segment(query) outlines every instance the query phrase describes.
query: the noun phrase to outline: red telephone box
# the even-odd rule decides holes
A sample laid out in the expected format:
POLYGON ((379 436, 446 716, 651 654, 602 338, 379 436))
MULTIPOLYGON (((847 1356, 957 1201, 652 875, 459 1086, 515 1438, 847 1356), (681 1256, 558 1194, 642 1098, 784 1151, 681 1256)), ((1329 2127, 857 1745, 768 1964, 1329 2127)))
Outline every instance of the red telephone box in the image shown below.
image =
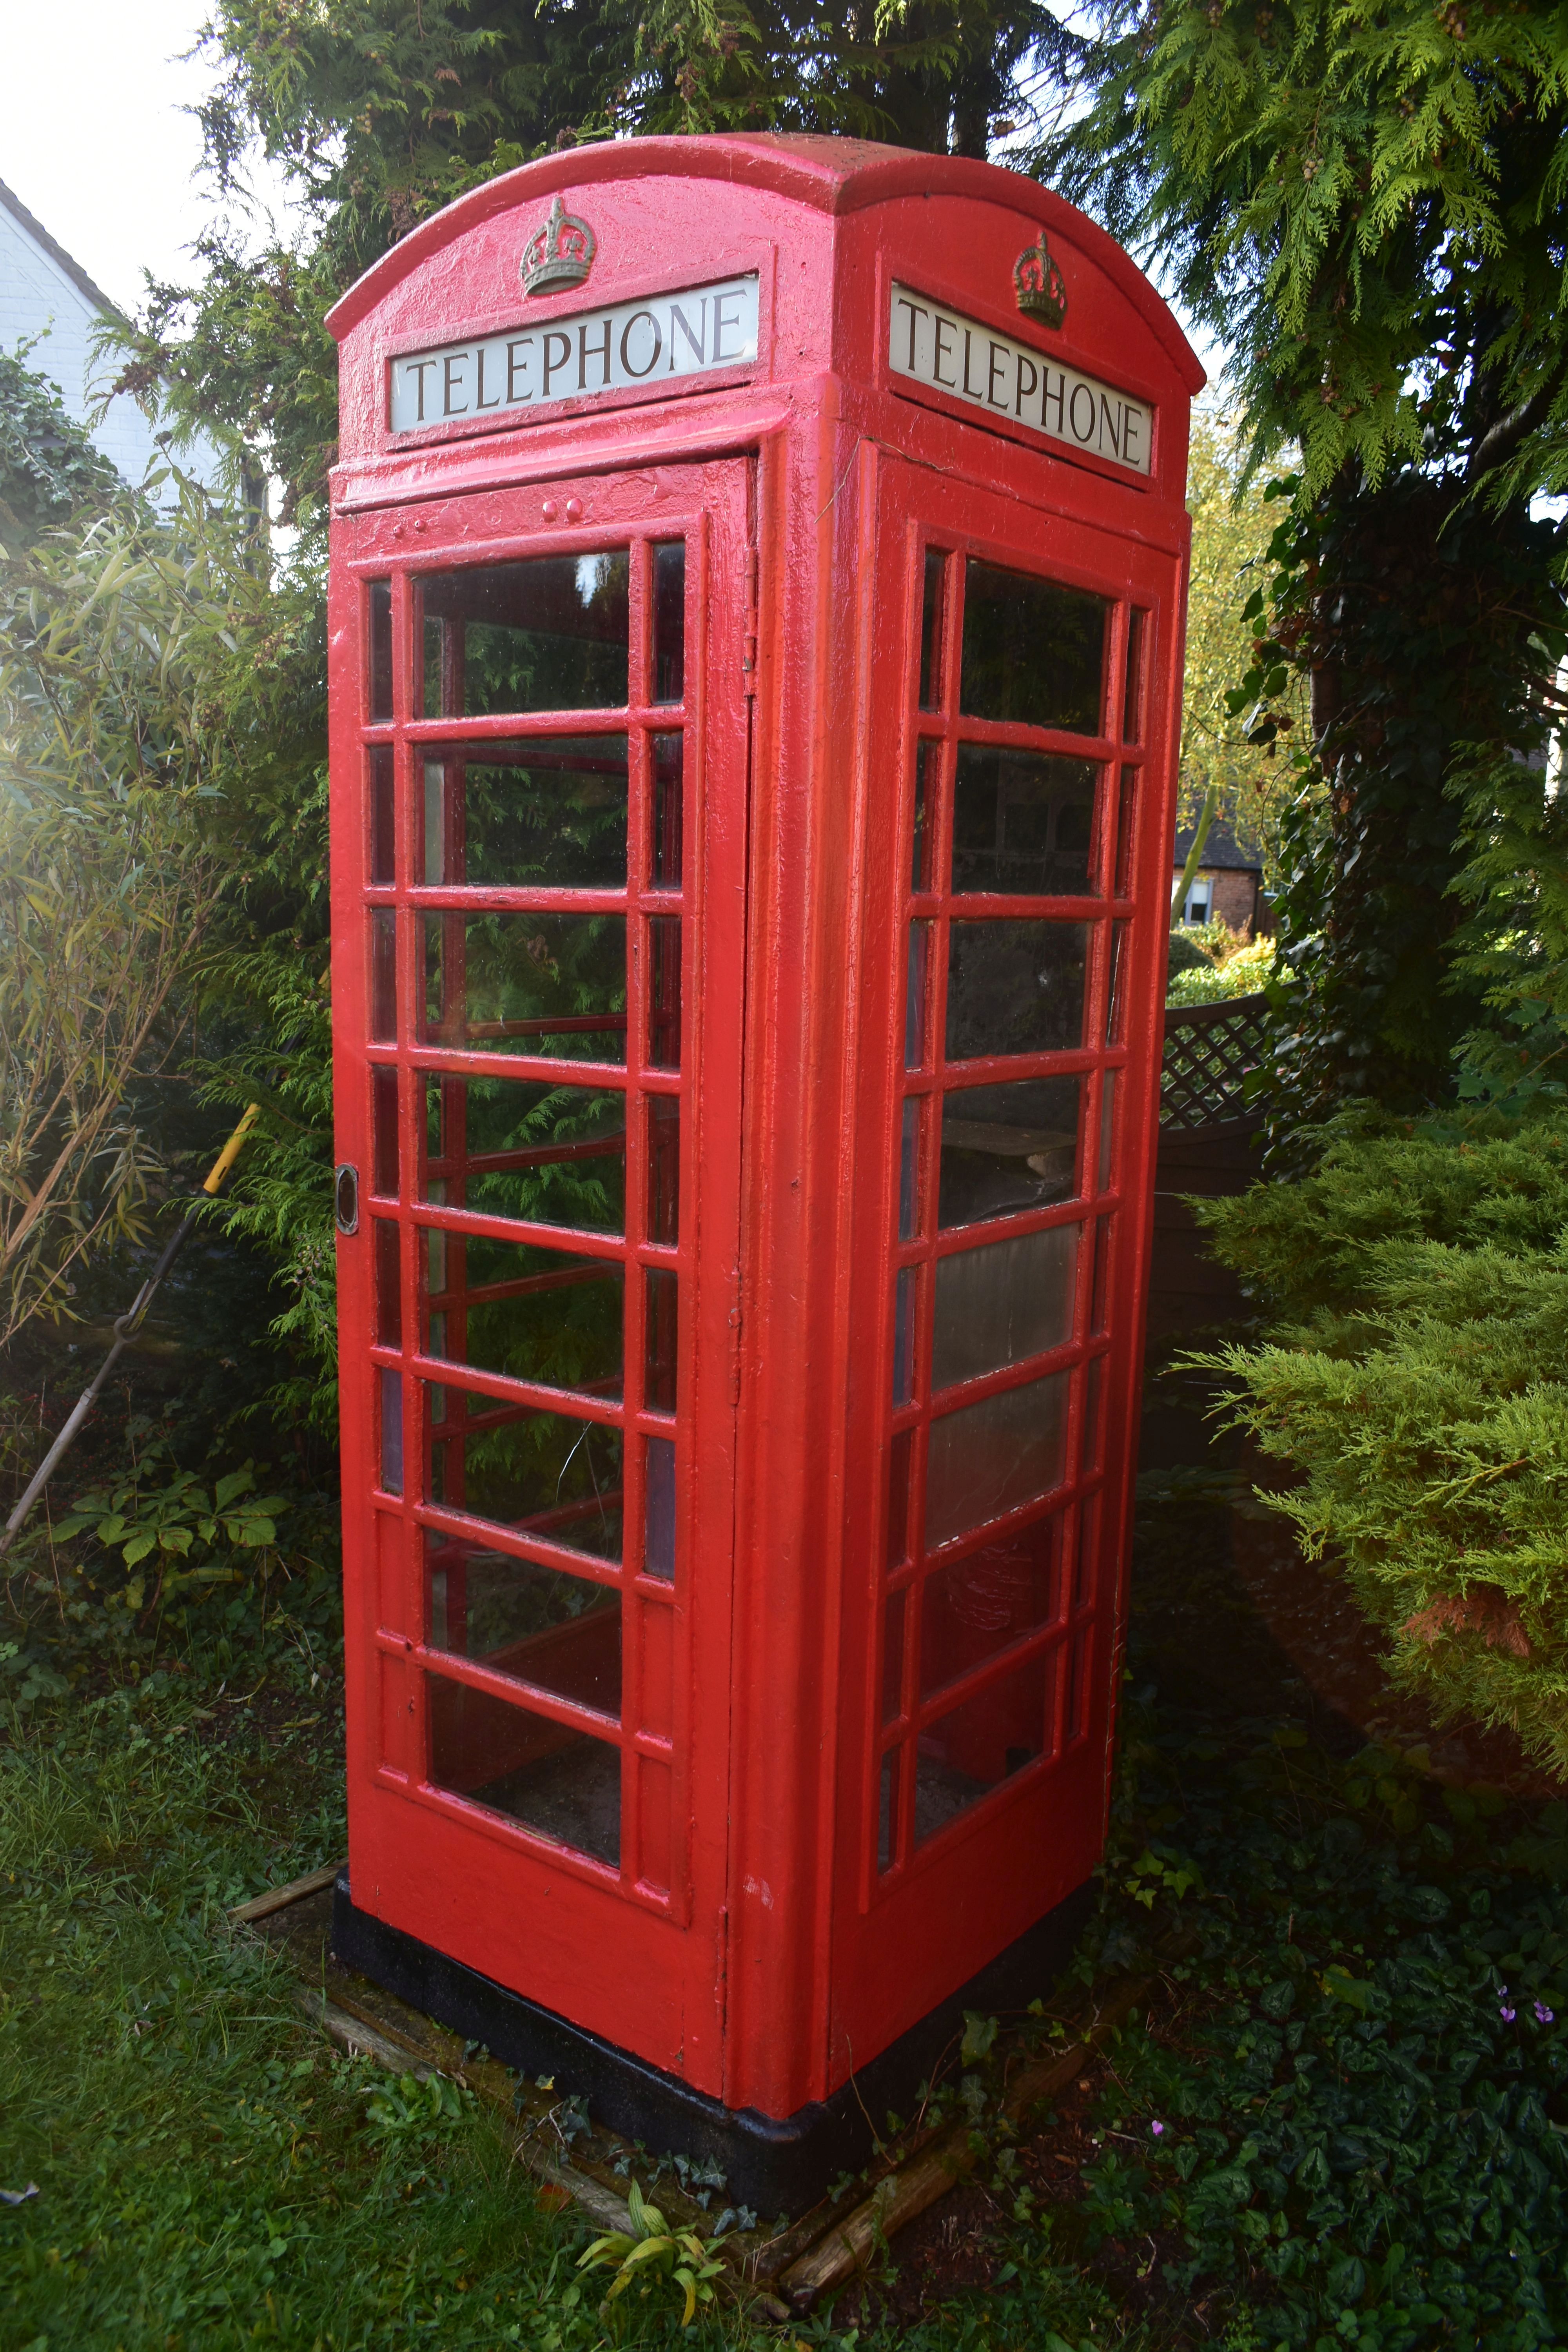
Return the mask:
POLYGON ((1104 1831, 1140 1375, 1181 679, 1188 402, 1204 377, 1169 310, 1110 238, 1045 189, 1001 169, 848 142, 765 136, 616 142, 556 156, 486 184, 407 236, 338 305, 343 438, 332 494, 333 961, 351 1811, 338 1952, 649 2143, 720 2156, 735 2196, 773 2212, 864 2154, 869 2125, 933 2063, 959 2008, 1029 1998, 1070 1939, 1104 1831))

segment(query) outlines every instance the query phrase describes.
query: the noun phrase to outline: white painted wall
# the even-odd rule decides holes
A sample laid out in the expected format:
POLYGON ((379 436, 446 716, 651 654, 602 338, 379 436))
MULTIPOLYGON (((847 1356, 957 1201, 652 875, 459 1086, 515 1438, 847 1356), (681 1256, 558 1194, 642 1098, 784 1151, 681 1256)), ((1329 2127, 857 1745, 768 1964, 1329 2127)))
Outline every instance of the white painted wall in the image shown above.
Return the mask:
MULTIPOLYGON (((101 316, 100 309, 61 265, 0 200, 0 348, 14 353, 19 341, 43 337, 27 355, 26 365, 58 386, 68 415, 85 424, 93 394, 114 374, 113 363, 94 361, 90 346, 101 316)), ((90 428, 90 438, 129 483, 138 484, 160 452, 153 425, 132 399, 121 394, 112 402, 101 424, 90 428)), ((212 443, 201 439, 177 457, 181 468, 212 488, 219 483, 219 455, 212 443)))

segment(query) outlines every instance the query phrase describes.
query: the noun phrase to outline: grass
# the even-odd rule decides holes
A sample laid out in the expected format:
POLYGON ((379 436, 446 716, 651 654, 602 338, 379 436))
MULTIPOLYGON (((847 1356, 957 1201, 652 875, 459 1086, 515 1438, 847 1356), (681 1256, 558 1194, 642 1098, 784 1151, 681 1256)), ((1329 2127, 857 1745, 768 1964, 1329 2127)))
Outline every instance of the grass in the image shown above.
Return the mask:
POLYGON ((137 2352, 262 2344, 333 2351, 393 2345, 566 2347, 600 2340, 595 2302, 575 2281, 574 2254, 586 2231, 541 2210, 500 2126, 452 2086, 399 2095, 370 2064, 341 2059, 295 2010, 284 1969, 257 1944, 225 1933, 224 1910, 292 1866, 303 1869, 342 1843, 329 1803, 300 1825, 292 1850, 281 1846, 247 1789, 259 1759, 245 1740, 216 1752, 201 1744, 192 1705, 153 1680, 140 1691, 58 1706, 0 1759, 0 2084, 5 2118, 3 2188, 38 2193, 0 2214, 0 2340, 13 2352, 137 2352))
POLYGON ((1162 2352, 1213 2345, 1230 2352, 1542 2352, 1568 2341, 1568 1810, 1444 1791, 1391 1748, 1351 1753, 1246 1650, 1257 1634, 1204 1527, 1177 1503, 1145 1555, 1114 1832, 1082 1974, 1137 1964, 1155 1937, 1185 1930, 1185 1958, 1061 2110, 1011 2135, 996 2115, 1010 2024, 955 2095, 986 2141, 979 2175, 830 2312, 774 2335, 731 2305, 704 2311, 684 2335, 668 2281, 602 2306, 604 2279, 577 2268, 592 2226, 542 2205, 500 2120, 453 2085, 416 2086, 337 2055, 298 2011, 283 1961, 223 1927, 228 1906, 342 1852, 340 1735, 305 1652, 277 1637, 235 1698, 170 1659, 118 1685, 100 1664, 71 1690, 36 1675, 0 1758, 0 2189, 38 2192, 0 2210, 0 2344, 6 2352, 192 2352, 261 2344, 320 2352, 435 2347, 819 2345, 847 2352, 1162 2352), (1172 1594, 1203 1664, 1234 1653, 1231 1687, 1205 1687, 1183 1671, 1172 1594))

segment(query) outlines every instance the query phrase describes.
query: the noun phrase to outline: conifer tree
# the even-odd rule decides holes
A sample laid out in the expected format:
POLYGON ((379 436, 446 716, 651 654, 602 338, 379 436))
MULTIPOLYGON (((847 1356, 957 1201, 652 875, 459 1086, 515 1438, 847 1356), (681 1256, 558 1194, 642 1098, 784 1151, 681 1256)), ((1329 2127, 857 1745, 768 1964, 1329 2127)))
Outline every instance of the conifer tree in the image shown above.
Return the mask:
POLYGON ((605 137, 744 131, 841 131, 931 151, 984 156, 996 131, 1014 132, 1028 111, 1019 80, 1049 16, 1043 0, 861 0, 837 16, 792 0, 336 0, 327 8, 291 0, 218 0, 203 38, 216 78, 202 113, 206 169, 220 206, 195 242, 193 281, 151 288, 118 389, 161 386, 165 400, 188 421, 221 419, 282 484, 284 520, 312 520, 336 444, 336 354, 321 320, 337 296, 414 225, 476 184, 553 149, 605 137), (247 162, 258 152, 283 167, 305 209, 304 234, 256 246, 244 199, 247 162))
POLYGON ((1255 464, 1296 456, 1271 595, 1257 600, 1256 731, 1279 727, 1278 694, 1291 669, 1310 679, 1312 738, 1289 836, 1281 927, 1299 973, 1282 1060, 1284 1116, 1320 1112, 1349 1094, 1414 1103, 1444 1089, 1453 1045, 1478 1012, 1454 971, 1458 818, 1446 797, 1462 743, 1505 745, 1517 738, 1561 642, 1563 530, 1530 517, 1532 496, 1568 485, 1568 319, 1564 198, 1568 179, 1568 15, 1560 9, 1403 0, 1094 0, 1044 47, 1062 86, 1062 117, 1032 154, 1033 169, 1096 212, 1230 348, 1255 464))

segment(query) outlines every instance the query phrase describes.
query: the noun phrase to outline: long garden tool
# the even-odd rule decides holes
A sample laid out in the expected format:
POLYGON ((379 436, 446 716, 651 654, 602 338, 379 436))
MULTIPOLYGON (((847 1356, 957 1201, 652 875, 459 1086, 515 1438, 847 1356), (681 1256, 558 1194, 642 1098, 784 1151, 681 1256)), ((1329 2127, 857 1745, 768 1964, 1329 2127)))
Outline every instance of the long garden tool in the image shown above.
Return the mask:
POLYGON ((192 1202, 129 1310, 113 1323, 114 1343, 90 1383, 82 1393, 0 1534, 0 1558, 6 1554, 27 1519, 36 1502, 88 1419, 98 1396, 121 1351, 135 1339, 155 1295, 198 1223, 205 1200, 216 1195, 239 1154, 246 1138, 259 1115, 260 1104, 249 1105, 202 1185, 202 1195, 192 1202))

